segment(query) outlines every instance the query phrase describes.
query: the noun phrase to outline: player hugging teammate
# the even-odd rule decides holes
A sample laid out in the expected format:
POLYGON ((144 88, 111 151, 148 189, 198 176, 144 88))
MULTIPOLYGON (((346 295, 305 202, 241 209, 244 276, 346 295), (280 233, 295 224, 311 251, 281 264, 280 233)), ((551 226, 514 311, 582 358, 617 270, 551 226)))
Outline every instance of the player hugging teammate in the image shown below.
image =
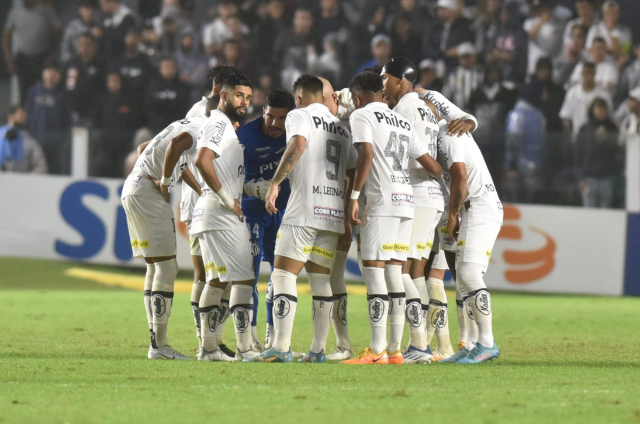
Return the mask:
POLYGON ((313 339, 308 352, 300 361, 319 363, 336 359, 348 364, 478 363, 499 357, 499 350, 493 338, 491 298, 483 279, 502 221, 502 206, 478 146, 470 134, 478 123, 437 92, 413 92, 416 66, 404 57, 395 57, 380 70, 373 69, 354 76, 347 89, 335 93, 329 81, 306 74, 296 80, 292 93, 278 89, 269 94, 261 117, 240 126, 252 98, 251 82, 234 67, 215 67, 210 74, 213 84, 211 95, 196 103, 184 120, 177 121, 143 146, 138 160, 122 191, 134 255, 146 260, 145 303, 151 339, 149 359, 190 359, 169 346, 167 332, 177 271, 174 216, 170 204, 170 189, 182 178, 181 220, 187 223, 195 272, 191 299, 198 340, 197 359, 205 361, 292 362, 291 340, 297 305, 296 277, 305 267, 312 291, 313 339), (344 277, 347 253, 356 232, 362 273, 366 287, 371 336, 370 345, 353 358, 347 327, 347 298, 344 277), (269 262, 272 270, 266 298, 267 330, 263 348, 257 336, 257 283, 261 261, 269 262), (456 353, 449 342, 447 301, 442 280, 448 266, 455 280, 460 334, 456 353), (236 337, 236 351, 223 344, 222 335, 227 316, 232 315, 236 337), (325 356, 326 340, 332 322, 337 336, 337 351, 325 356), (405 320, 410 330, 409 344, 401 349, 405 320), (433 336, 437 338, 437 349, 430 349, 433 336))

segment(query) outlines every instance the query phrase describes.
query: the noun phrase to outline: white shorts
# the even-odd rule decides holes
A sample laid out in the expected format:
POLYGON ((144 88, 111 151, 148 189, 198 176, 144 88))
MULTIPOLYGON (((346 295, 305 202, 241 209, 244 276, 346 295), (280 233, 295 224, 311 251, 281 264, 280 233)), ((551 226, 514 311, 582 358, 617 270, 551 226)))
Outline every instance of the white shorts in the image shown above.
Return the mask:
POLYGON ((406 261, 409 250, 409 245, 411 238, 412 218, 389 217, 367 216, 360 228, 360 247, 362 260, 386 261, 393 260, 406 261))
POLYGON ((185 223, 187 227, 189 235, 189 239, 190 251, 191 256, 202 256, 202 251, 201 247, 200 242, 197 236, 191 235, 190 231, 191 227, 191 220, 186 220, 185 223))
POLYGON ((428 259, 433 246, 435 230, 442 214, 443 213, 434 208, 415 207, 413 218, 408 258, 417 259, 428 259))
POLYGON ((447 270, 449 269, 445 254, 443 250, 441 250, 441 251, 436 254, 435 254, 432 266, 432 269, 441 270, 447 270))
POLYGON ((331 269, 333 265, 338 238, 340 234, 333 232, 304 227, 282 224, 277 232, 274 254, 303 262, 311 261, 321 266, 331 269))
POLYGON ((483 265, 485 273, 489 262, 493 247, 502 226, 502 222, 489 219, 472 217, 467 213, 463 213, 461 220, 456 250, 456 263, 475 263, 483 265))
POLYGON ((176 255, 176 245, 175 222, 171 206, 159 195, 157 199, 153 197, 131 195, 121 199, 127 218, 127 222, 133 254, 137 258, 147 257, 145 258, 172 256, 176 255))
POLYGON ((456 252, 456 244, 455 240, 450 237, 447 231, 448 210, 444 210, 446 211, 441 215, 440 220, 437 225, 435 233, 435 239, 438 243, 434 243, 433 251, 437 253, 443 251, 456 252))
POLYGON ((254 280, 255 276, 253 268, 253 258, 251 249, 250 234, 248 228, 244 225, 239 225, 237 230, 229 230, 207 231, 198 234, 199 241, 201 242, 203 261, 205 268, 207 281, 219 278, 221 282, 232 282, 254 280))

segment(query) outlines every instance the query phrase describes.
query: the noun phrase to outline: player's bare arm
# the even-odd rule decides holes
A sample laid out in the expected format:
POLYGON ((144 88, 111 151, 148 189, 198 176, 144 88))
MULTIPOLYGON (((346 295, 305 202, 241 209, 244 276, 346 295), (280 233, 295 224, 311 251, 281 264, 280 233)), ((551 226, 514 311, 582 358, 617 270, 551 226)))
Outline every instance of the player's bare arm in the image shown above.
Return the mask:
POLYGON ((269 187, 267 194, 265 197, 265 205, 267 210, 271 215, 277 212, 275 204, 279 191, 279 186, 295 167, 302 156, 306 148, 306 138, 298 135, 292 138, 284 153, 269 187))
POLYGON ((169 201, 170 196, 169 191, 170 178, 182 154, 193 145, 193 137, 189 133, 185 132, 172 139, 166 151, 163 163, 163 170, 159 186, 165 200, 169 201))
MULTIPOLYGON (((353 189, 353 185, 355 176, 355 168, 351 169, 347 169, 345 175, 345 182, 344 205, 344 210, 348 211, 351 194, 353 189)), ((353 238, 353 230, 352 225, 349 219, 345 219, 345 232, 339 239, 338 244, 339 246, 348 243, 350 244, 353 238)))
POLYGON ((191 171, 190 172, 189 168, 185 168, 185 169, 182 174, 182 179, 186 182, 188 186, 194 190, 200 197, 201 193, 201 188, 195 177, 191 171))
MULTIPOLYGON (((358 159, 357 159, 352 192, 360 192, 364 186, 370 171, 374 156, 373 149, 373 145, 370 143, 357 143, 355 147, 358 154, 358 159)), ((359 213, 358 198, 352 199, 350 195, 349 218, 352 224, 360 224, 361 222, 358 217, 359 213)))
POLYGON ((459 227, 458 217, 467 194, 467 173, 465 163, 461 162, 455 162, 450 169, 451 176, 450 193, 450 200, 447 227, 447 231, 453 240, 457 240, 458 229, 459 227))
POLYGON ((200 148, 195 160, 195 164, 207 186, 213 190, 219 197, 222 205, 230 210, 239 217, 240 220, 243 221, 243 216, 238 199, 232 199, 225 191, 217 175, 213 162, 215 155, 213 151, 207 148, 200 148))
POLYGON ((440 178, 442 173, 442 169, 438 162, 428 154, 424 154, 416 159, 421 165, 433 178, 438 179, 440 178))
POLYGON ((458 119, 449 122, 448 124, 447 133, 448 135, 460 137, 465 134, 471 132, 475 131, 475 122, 469 119, 464 120, 458 119))
POLYGON ((142 153, 143 153, 146 148, 151 142, 153 140, 149 140, 140 144, 137 148, 137 153, 139 157, 142 153))

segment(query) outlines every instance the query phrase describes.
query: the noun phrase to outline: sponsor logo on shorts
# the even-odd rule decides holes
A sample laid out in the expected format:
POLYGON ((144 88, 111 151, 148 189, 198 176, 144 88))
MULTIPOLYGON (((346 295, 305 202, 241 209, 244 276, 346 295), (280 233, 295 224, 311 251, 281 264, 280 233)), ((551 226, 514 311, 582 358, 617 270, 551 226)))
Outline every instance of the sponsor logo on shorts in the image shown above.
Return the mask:
POLYGON ((282 236, 282 235, 279 231, 276 236, 276 240, 279 240, 282 236))
POLYGON ((414 197, 412 194, 402 193, 392 193, 391 197, 391 201, 397 203, 404 203, 413 204, 414 202, 414 197))
POLYGON ((189 241, 190 247, 192 247, 193 248, 197 240, 197 237, 193 236, 191 236, 189 237, 189 241))
POLYGON ((369 301, 369 314, 370 318, 373 322, 377 322, 381 320, 385 315, 385 311, 384 302, 379 298, 374 298, 369 301))
POLYGON ((344 220, 344 211, 342 210, 334 209, 326 207, 318 206, 314 206, 314 215, 318 217, 326 217, 340 220, 344 220))
POLYGON ((483 290, 475 296, 475 304, 478 311, 484 315, 489 315, 490 311, 490 296, 488 292, 483 290))
POLYGON ((207 272, 217 269, 214 263, 214 262, 210 262, 204 265, 206 273, 207 272))
POLYGON ((382 250, 386 252, 393 251, 394 249, 394 245, 392 244, 382 244, 382 250))
POLYGON ((409 252, 409 245, 396 243, 394 245, 394 249, 395 251, 404 252, 409 252))
POLYGON ((490 259, 492 254, 492 251, 490 250, 486 250, 486 252, 485 252, 488 259, 490 259))
POLYGON ((442 190, 440 188, 430 187, 428 189, 428 193, 431 195, 433 195, 441 197, 443 196, 442 190))
POLYGON ((313 246, 311 253, 327 258, 333 260, 334 256, 334 252, 328 250, 317 246, 313 246))
POLYGON ((463 247, 465 245, 465 241, 464 240, 460 240, 457 242, 457 246, 459 247, 463 247))
POLYGON ((160 317, 163 316, 166 311, 166 301, 163 296, 157 294, 152 296, 150 300, 152 308, 153 313, 156 317, 160 317))
POLYGON ((313 248, 312 246, 306 246, 302 248, 302 253, 306 255, 310 254, 312 252, 313 248))
POLYGON ((405 310, 405 314, 407 322, 413 327, 417 328, 421 327, 422 323, 422 315, 421 304, 418 302, 412 302, 407 305, 405 310))
MULTIPOLYGON (((436 310, 433 315, 431 320, 431 324, 432 328, 444 328, 447 324, 447 316, 446 309, 443 307, 437 307, 436 310)), ((429 306, 432 307, 432 305, 429 306)))
POLYGON ((149 243, 148 241, 132 240, 131 243, 132 248, 138 247, 143 248, 149 248, 149 243))
POLYGON ((204 213, 204 209, 200 208, 198 209, 194 209, 193 214, 193 218, 202 217, 204 213))
POLYGON ((290 310, 290 300, 283 296, 275 297, 274 304, 274 313, 277 318, 281 319, 285 318, 288 314, 290 310))
POLYGON ((426 245, 428 250, 431 250, 433 247, 433 243, 431 242, 427 242, 426 245))
POLYGON ((497 207, 499 210, 503 210, 503 206, 502 202, 497 202, 497 207))
POLYGON ((246 309, 242 308, 238 308, 233 312, 234 316, 234 320, 236 328, 239 333, 245 333, 249 326, 249 315, 246 309))
POLYGON ((441 234, 447 234, 447 230, 446 226, 442 226, 438 228, 438 229, 441 234))
POLYGON ((337 315, 340 321, 343 325, 347 325, 347 296, 342 296, 338 302, 337 311, 337 315))
POLYGON ((225 266, 218 266, 217 269, 218 274, 226 274, 228 272, 228 268, 225 266))
POLYGON ((416 247, 418 251, 422 251, 426 250, 427 246, 426 244, 422 243, 417 243, 416 247))

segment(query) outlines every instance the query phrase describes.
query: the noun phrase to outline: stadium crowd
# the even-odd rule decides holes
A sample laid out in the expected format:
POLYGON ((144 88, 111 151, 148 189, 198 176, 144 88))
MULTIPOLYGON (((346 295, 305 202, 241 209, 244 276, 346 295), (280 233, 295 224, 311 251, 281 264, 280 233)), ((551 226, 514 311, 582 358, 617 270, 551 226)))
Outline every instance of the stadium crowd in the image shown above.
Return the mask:
POLYGON ((420 74, 416 88, 440 91, 459 107, 475 115, 480 123, 475 135, 504 201, 608 207, 622 207, 625 139, 638 134, 640 115, 640 40, 634 40, 630 29, 619 21, 624 12, 615 0, 574 0, 572 10, 554 0, 318 0, 212 0, 206 20, 196 14, 196 0, 77 0, 77 17, 64 23, 50 0, 25 0, 11 9, 4 24, 2 46, 7 70, 17 77, 20 102, 11 108, 6 125, 0 128, 0 166, 3 171, 69 174, 71 130, 74 125, 91 129, 90 175, 101 177, 124 177, 135 160, 132 150, 164 128, 166 123, 183 117, 191 105, 211 90, 207 70, 217 64, 235 65, 254 81, 253 99, 247 120, 260 115, 267 95, 275 88, 289 88, 303 72, 325 77, 337 88, 344 87, 354 74, 367 67, 385 64, 391 56, 406 56, 419 66, 420 74))

